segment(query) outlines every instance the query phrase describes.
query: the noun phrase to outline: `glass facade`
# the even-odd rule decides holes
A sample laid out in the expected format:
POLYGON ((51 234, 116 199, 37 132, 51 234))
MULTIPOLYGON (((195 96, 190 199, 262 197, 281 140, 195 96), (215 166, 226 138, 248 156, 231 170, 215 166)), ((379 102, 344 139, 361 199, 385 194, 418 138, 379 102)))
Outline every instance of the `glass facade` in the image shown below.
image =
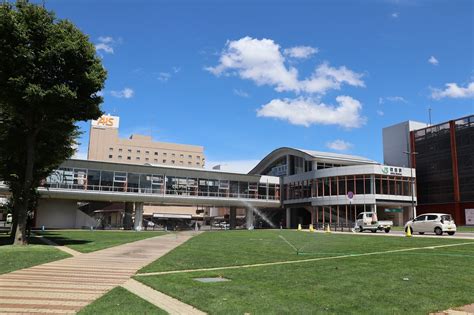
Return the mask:
POLYGON ((285 200, 300 199, 315 197, 344 196, 350 191, 357 195, 366 194, 374 194, 374 189, 371 178, 374 177, 375 194, 377 194, 411 196, 411 191, 410 178, 398 176, 376 175, 353 175, 319 178, 289 183, 284 185, 285 196, 285 200))
POLYGON ((101 170, 66 168, 61 168, 54 171, 46 180, 42 186, 52 188, 91 190, 152 194, 159 194, 193 196, 237 198, 280 200, 279 184, 238 181, 182 177, 166 176, 162 174, 146 174, 101 170))

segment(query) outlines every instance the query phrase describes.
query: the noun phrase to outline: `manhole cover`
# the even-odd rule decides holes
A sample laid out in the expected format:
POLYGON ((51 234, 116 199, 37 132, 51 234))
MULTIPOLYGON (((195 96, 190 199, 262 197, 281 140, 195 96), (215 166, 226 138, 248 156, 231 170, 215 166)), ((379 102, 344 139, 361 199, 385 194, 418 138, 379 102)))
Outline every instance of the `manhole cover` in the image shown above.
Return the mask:
POLYGON ((230 279, 218 277, 213 277, 211 278, 195 278, 194 280, 204 283, 208 283, 221 282, 231 281, 230 279))

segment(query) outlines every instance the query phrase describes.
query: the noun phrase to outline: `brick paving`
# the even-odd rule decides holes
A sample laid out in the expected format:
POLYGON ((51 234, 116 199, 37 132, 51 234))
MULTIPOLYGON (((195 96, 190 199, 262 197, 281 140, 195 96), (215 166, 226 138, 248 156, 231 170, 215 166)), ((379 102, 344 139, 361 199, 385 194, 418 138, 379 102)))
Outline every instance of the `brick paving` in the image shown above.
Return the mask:
POLYGON ((90 253, 82 254, 69 258, 0 275, 0 313, 21 314, 74 314, 84 307, 116 286, 125 284, 136 271, 160 257, 186 241, 197 233, 193 232, 181 232, 181 233, 159 236, 90 253))

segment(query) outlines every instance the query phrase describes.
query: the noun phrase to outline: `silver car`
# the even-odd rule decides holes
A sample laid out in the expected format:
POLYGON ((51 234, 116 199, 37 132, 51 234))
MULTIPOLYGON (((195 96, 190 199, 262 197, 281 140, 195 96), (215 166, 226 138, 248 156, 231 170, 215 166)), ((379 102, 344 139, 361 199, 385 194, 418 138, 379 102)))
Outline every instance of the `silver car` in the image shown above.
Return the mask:
POLYGON ((405 225, 405 229, 406 233, 410 228, 412 233, 418 233, 422 236, 425 232, 429 233, 433 232, 437 235, 441 235, 446 232, 449 235, 454 235, 456 231, 456 225, 451 215, 450 214, 436 213, 426 213, 418 216, 413 220, 408 221, 405 225))

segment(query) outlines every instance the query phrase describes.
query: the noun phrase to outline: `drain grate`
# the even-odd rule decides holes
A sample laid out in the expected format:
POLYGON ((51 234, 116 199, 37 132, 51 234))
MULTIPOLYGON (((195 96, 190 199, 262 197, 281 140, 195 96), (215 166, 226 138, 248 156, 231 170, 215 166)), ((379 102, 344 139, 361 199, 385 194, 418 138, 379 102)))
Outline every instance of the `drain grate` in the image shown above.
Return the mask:
POLYGON ((194 278, 195 281, 198 281, 204 283, 209 283, 222 282, 231 281, 230 279, 219 277, 211 277, 207 278, 194 278))

